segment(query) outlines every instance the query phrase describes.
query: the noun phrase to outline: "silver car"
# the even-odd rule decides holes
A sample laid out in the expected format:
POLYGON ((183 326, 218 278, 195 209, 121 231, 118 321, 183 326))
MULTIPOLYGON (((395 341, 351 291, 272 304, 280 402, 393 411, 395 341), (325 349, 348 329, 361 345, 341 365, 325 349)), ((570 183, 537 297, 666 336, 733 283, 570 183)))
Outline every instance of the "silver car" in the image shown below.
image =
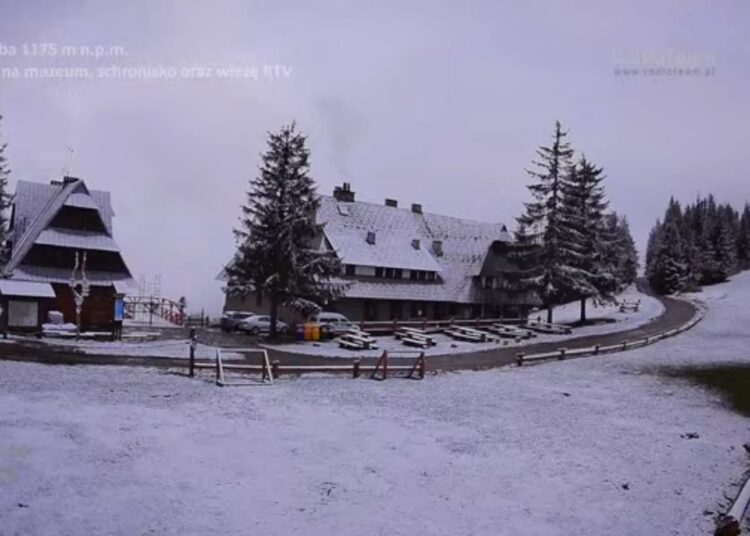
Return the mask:
MULTIPOLYGON (((237 326, 237 330, 248 334, 257 335, 270 332, 271 322, 270 316, 264 315, 253 315, 241 321, 237 326)), ((289 329, 288 325, 284 322, 277 319, 276 324, 277 333, 286 333, 289 329)))

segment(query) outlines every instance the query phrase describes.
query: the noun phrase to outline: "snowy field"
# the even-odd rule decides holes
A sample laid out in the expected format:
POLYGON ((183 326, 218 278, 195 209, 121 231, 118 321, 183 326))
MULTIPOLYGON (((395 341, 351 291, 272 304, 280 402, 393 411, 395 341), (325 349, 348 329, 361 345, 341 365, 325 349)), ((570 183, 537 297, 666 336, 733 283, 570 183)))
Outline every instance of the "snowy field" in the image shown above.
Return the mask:
POLYGON ((163 535, 243 534, 475 535, 705 535, 713 529, 712 515, 736 492, 736 482, 750 464, 741 444, 750 440, 750 421, 730 411, 716 394, 657 374, 657 369, 690 363, 749 362, 746 327, 750 321, 750 273, 701 294, 711 307, 704 321, 687 333, 641 350, 530 367, 444 374, 417 381, 392 379, 385 382, 321 376, 279 380, 274 386, 217 388, 209 382, 144 368, 59 366, 0 361, 0 535, 158 534, 163 535))
MULTIPOLYGON (((434 334, 435 346, 424 350, 426 356, 431 356, 467 353, 497 348, 503 345, 517 347, 538 343, 563 341, 570 338, 619 332, 637 328, 660 316, 665 310, 659 299, 640 293, 633 285, 617 297, 629 301, 641 300, 639 311, 621 313, 615 305, 596 307, 589 302, 587 309, 587 318, 592 319, 610 318, 615 322, 575 328, 572 335, 552 335, 540 334, 535 338, 521 341, 517 343, 511 339, 503 339, 485 343, 474 343, 455 340, 446 335, 434 334)), ((302 342, 272 346, 276 349, 301 354, 348 358, 359 357, 374 357, 380 355, 384 349, 390 352, 416 349, 405 345, 392 336, 378 337, 378 350, 362 350, 354 351, 340 348, 335 340, 316 343, 302 342)), ((576 322, 580 317, 580 303, 576 302, 554 308, 554 322, 576 322)), ((546 311, 539 314, 542 320, 546 320, 546 311)))

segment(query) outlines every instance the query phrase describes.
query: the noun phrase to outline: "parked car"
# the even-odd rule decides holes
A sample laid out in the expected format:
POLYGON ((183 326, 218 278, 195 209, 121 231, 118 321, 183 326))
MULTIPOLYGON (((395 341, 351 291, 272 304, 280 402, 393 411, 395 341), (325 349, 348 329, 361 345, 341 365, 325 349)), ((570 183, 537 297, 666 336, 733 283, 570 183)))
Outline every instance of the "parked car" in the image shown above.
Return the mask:
POLYGON ((220 327, 222 331, 229 332, 236 331, 240 322, 243 320, 255 315, 255 313, 251 312, 227 311, 222 316, 220 322, 220 327))
MULTIPOLYGON (((246 333, 257 335, 261 333, 266 333, 270 332, 271 322, 270 316, 262 315, 254 315, 242 320, 237 326, 237 330, 246 333)), ((289 329, 288 325, 284 322, 277 319, 277 332, 282 333, 286 333, 289 329)))
POLYGON ((349 330, 357 327, 357 325, 339 313, 331 312, 321 312, 313 317, 311 321, 320 324, 321 334, 326 337, 335 337, 349 330))

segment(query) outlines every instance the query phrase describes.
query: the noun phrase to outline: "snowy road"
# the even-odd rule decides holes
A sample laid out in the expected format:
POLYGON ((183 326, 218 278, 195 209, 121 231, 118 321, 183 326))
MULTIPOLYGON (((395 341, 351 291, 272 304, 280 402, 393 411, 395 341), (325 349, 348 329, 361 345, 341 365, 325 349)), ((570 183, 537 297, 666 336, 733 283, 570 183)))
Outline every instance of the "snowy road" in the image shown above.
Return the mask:
POLYGON ((748 362, 746 327, 750 321, 750 274, 703 293, 710 309, 705 320, 684 335, 637 351, 526 368, 444 374, 421 381, 391 380, 384 382, 325 377, 284 378, 272 387, 218 389, 210 383, 143 368, 50 366, 31 363, 0 362, 0 535, 160 534, 367 535, 592 535, 709 534, 713 526, 711 515, 723 506, 749 462, 741 445, 750 439, 750 421, 730 411, 716 394, 658 374, 659 368, 699 363, 748 362), (680 437, 692 431, 697 439, 680 437))

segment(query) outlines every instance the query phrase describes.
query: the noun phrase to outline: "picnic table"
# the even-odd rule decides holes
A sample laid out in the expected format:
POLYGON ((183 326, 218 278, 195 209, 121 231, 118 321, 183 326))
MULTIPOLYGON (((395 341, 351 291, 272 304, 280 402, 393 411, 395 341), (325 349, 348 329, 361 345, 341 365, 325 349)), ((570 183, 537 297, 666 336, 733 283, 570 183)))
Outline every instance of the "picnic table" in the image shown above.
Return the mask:
POLYGON ((517 326, 501 324, 493 324, 485 329, 501 337, 510 338, 524 338, 524 339, 536 337, 536 333, 528 329, 522 329, 517 326))
POLYGON ((365 332, 353 329, 343 333, 338 340, 340 348, 345 348, 357 350, 366 349, 374 349, 378 348, 376 339, 365 332))
POLYGON ((403 344, 411 346, 423 347, 424 348, 435 345, 436 343, 433 337, 429 335, 423 330, 407 327, 402 327, 393 334, 396 338, 401 340, 403 344))
POLYGON ((471 328, 459 326, 451 326, 443 332, 454 339, 472 342, 486 342, 491 339, 488 333, 471 328))
POLYGON ((640 299, 636 300, 629 301, 627 300, 623 300, 619 302, 619 312, 635 312, 639 311, 640 305, 640 299))
POLYGON ((552 334, 571 334, 572 330, 568 325, 549 323, 538 321, 528 321, 524 327, 528 329, 539 333, 552 334))

